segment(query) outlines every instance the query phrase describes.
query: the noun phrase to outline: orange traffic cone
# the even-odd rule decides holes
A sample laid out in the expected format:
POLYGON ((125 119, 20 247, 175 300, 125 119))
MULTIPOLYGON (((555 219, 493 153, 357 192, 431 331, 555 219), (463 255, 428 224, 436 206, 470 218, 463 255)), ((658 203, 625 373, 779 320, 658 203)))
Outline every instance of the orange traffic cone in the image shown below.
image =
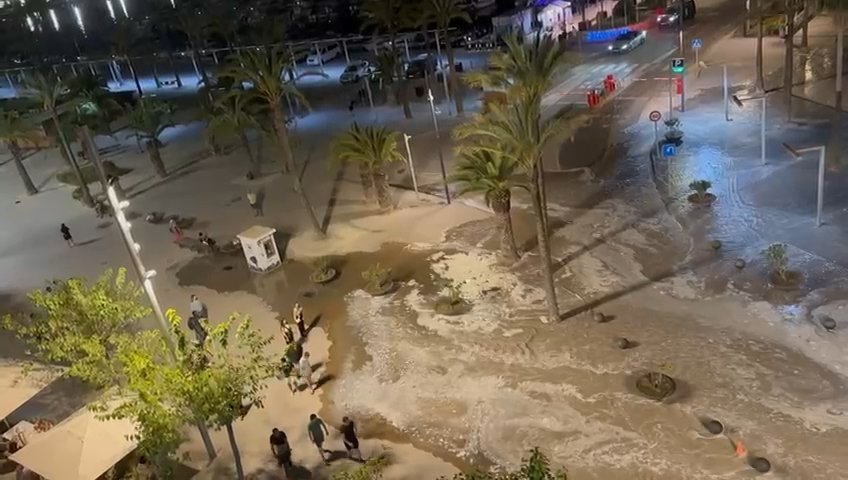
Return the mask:
POLYGON ((747 450, 743 444, 741 440, 735 443, 735 453, 736 457, 743 457, 747 455, 747 450))

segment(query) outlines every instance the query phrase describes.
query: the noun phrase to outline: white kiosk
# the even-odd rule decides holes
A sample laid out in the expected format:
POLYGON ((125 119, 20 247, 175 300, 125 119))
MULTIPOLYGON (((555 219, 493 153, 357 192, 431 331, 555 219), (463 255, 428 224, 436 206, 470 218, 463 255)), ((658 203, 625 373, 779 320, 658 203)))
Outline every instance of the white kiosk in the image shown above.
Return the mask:
POLYGON ((281 264, 279 252, 274 239, 275 229, 258 225, 251 227, 237 235, 239 240, 250 270, 259 273, 266 273, 278 268, 281 264))

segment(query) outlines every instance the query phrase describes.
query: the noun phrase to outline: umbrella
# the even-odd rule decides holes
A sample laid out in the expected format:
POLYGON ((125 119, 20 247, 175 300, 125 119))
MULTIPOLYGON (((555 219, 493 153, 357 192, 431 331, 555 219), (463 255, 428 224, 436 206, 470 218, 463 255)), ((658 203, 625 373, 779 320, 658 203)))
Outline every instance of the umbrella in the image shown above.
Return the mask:
POLYGON ((133 424, 127 420, 103 420, 96 418, 95 414, 84 408, 77 412, 73 416, 46 432, 41 434, 23 448, 11 456, 11 460, 31 470, 48 480, 94 480, 104 473, 135 449, 136 443, 127 437, 135 432, 133 424))

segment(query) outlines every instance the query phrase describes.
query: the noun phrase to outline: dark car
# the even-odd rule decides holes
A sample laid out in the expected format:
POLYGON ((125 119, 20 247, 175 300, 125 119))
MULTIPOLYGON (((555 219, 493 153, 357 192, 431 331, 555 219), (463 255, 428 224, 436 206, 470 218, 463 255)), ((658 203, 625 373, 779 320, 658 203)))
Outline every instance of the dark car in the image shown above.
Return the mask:
MULTIPOLYGON (((657 22, 660 27, 668 27, 677 25, 680 21, 680 11, 679 4, 667 8, 662 14, 657 16, 657 22)), ((696 8, 694 0, 687 0, 683 2, 683 16, 682 20, 688 20, 694 18, 696 13, 696 8)))

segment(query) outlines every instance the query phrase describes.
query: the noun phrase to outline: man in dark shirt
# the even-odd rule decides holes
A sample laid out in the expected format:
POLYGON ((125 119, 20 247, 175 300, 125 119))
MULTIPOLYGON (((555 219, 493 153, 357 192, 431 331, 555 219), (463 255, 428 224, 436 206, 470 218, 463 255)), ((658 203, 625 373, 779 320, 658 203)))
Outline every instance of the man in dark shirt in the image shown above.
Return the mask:
POLYGON ((277 460, 278 466, 282 467, 285 466, 292 467, 293 465, 291 459, 291 448, 288 443, 286 434, 281 430, 277 428, 273 428, 270 438, 270 444, 272 453, 277 460))

